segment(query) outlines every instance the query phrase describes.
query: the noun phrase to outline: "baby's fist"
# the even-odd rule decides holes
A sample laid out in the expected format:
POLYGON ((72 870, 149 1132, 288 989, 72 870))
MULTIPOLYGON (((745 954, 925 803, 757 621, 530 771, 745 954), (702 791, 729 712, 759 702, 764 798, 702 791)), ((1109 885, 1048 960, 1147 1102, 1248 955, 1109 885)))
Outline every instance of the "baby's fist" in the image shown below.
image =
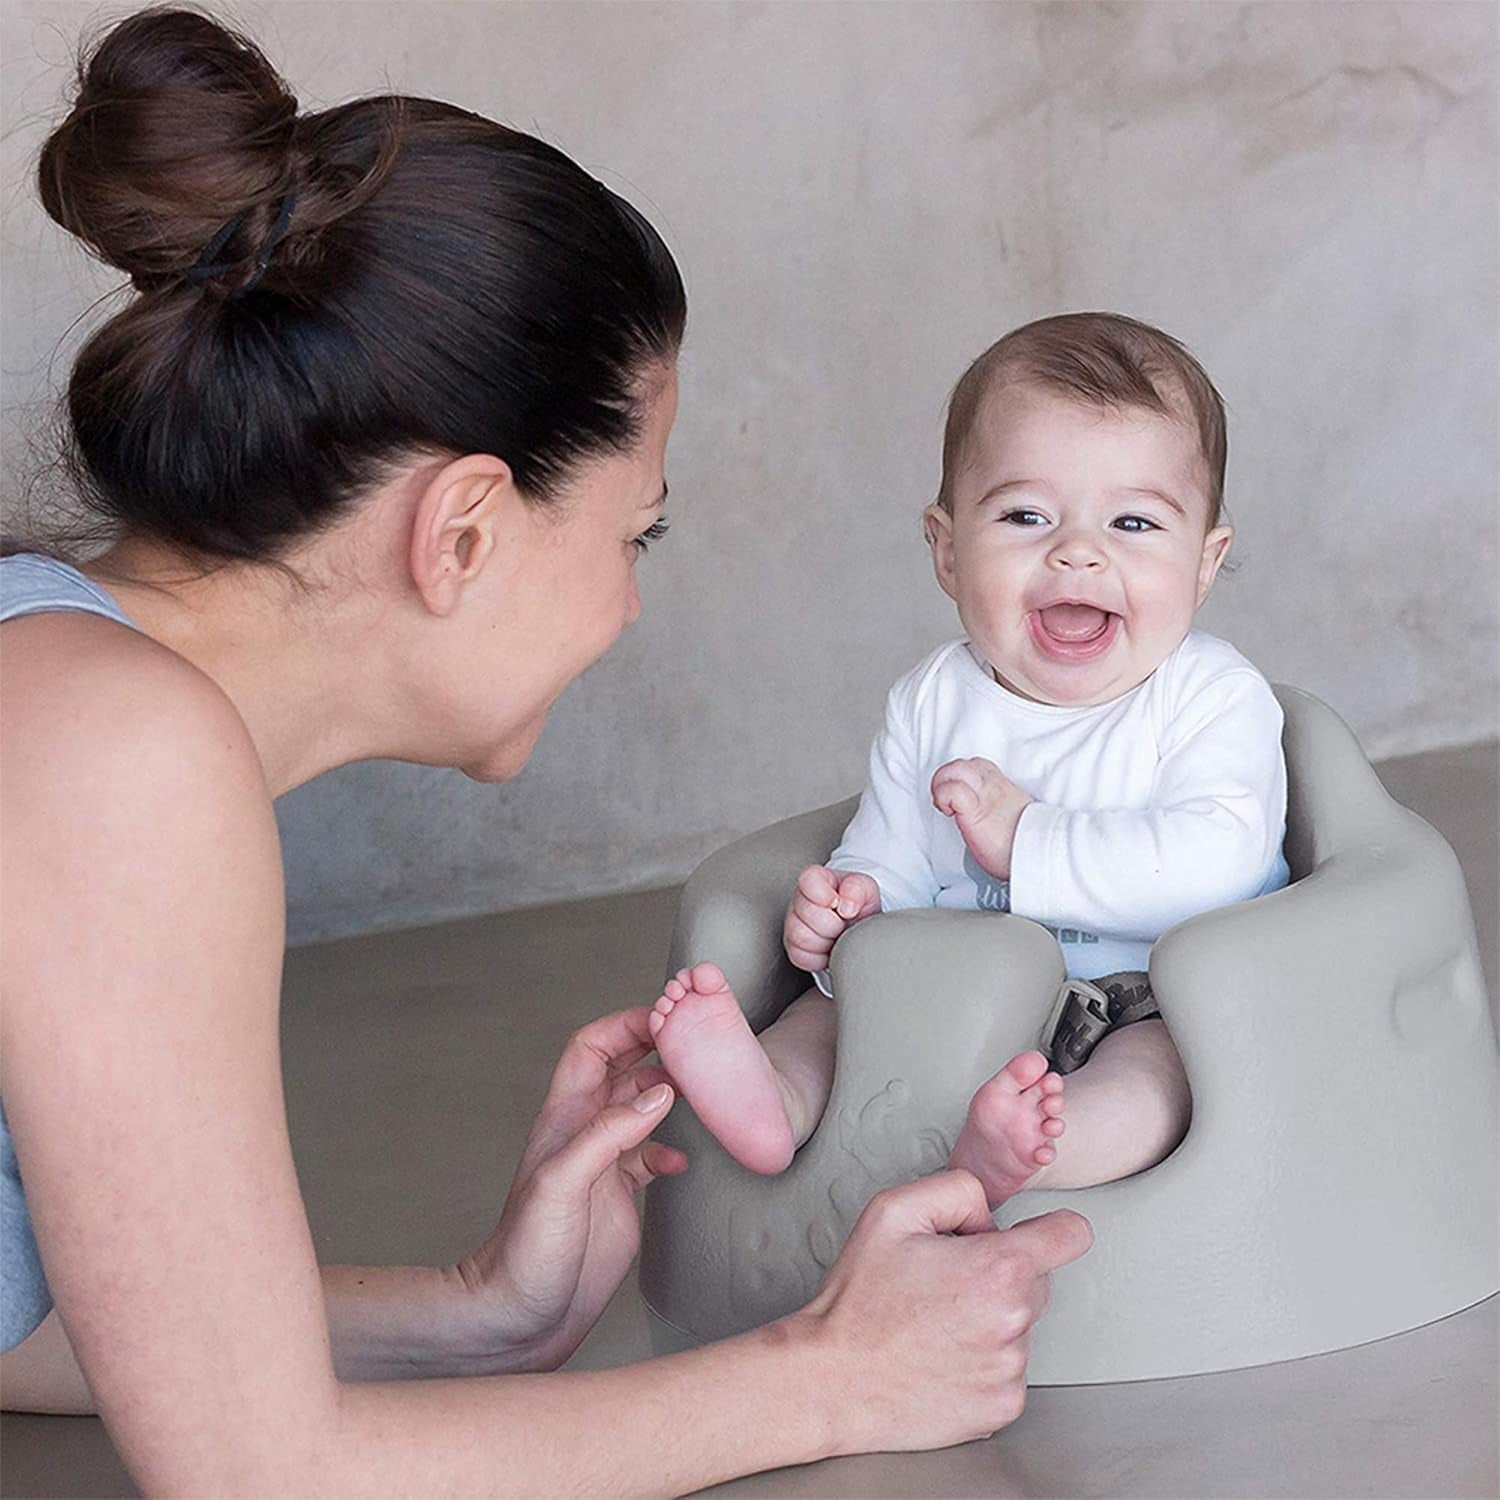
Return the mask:
POLYGON ((784 927, 784 945, 793 965, 813 974, 824 969, 835 941, 849 925, 880 910, 880 889, 872 877, 861 873, 835 871, 817 865, 805 868, 798 877, 797 888, 787 911, 784 927))
POLYGON ((932 802, 939 812, 955 820, 965 843, 980 865, 997 879, 1009 879, 1013 847, 1020 816, 1033 799, 1008 779, 993 762, 978 757, 950 761, 937 769, 931 783, 932 802))

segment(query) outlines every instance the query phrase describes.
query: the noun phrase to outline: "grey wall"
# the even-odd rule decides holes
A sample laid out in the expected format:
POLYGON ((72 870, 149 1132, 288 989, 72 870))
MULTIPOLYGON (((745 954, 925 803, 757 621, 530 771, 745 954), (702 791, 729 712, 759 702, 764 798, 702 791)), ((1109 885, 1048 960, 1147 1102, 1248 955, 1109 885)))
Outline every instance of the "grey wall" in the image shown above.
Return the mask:
MULTIPOLYGON (((834 4, 306 4, 240 6, 237 12, 312 106, 384 87, 442 96, 545 135, 638 203, 662 228, 684 266, 692 306, 681 415, 669 460, 674 534, 642 567, 646 616, 561 704, 528 771, 506 788, 384 763, 345 769, 290 795, 282 806, 294 938, 307 939, 667 880, 728 837, 856 788, 886 686, 955 624, 928 572, 915 517, 935 488, 943 399, 965 362, 1010 325, 1057 310, 1109 307, 1158 323, 1190 343, 1227 396, 1231 422, 1229 497, 1241 569, 1221 583, 1202 618, 1277 678, 1307 687, 1340 709, 1376 756, 1480 739, 1497 732, 1497 334, 1496 9, 1482 3, 834 4)), ((47 223, 29 193, 29 164, 66 85, 69 46, 94 6, 8 2, 1 23, 4 105, 3 461, 6 499, 19 494, 49 387, 65 376, 72 320, 113 281, 47 223)))

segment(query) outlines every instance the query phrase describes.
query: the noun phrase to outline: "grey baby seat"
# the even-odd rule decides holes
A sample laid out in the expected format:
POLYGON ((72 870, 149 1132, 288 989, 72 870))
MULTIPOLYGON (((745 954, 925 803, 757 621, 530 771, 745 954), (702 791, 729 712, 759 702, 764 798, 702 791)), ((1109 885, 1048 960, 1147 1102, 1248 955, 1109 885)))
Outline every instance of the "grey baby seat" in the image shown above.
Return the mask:
MULTIPOLYGON (((1054 1276, 1054 1297, 1035 1344, 1030 1377, 1038 1384, 1105 1382, 1225 1370, 1339 1349, 1418 1326, 1472 1305, 1500 1287, 1500 1209, 1496 1167, 1500 1066, 1463 875, 1450 847, 1428 824, 1387 796, 1349 728, 1317 698, 1279 685, 1290 792, 1286 849, 1293 883, 1275 894, 1198 915, 1163 934, 1150 955, 1151 984, 1189 1076, 1195 1108, 1188 1136, 1166 1161, 1131 1178, 1081 1191, 1026 1191, 1003 1207, 1001 1225, 1065 1205, 1089 1216, 1097 1238, 1090 1254, 1054 1276)), ((640 1277, 659 1351, 740 1332, 794 1310, 811 1296, 867 1200, 880 1189, 944 1166, 974 1090, 1013 1054, 1034 1044, 1064 971, 1059 946, 1042 926, 1012 915, 932 909, 878 915, 849 930, 831 955, 840 1029, 835 1083, 824 1119, 783 1175, 762 1178, 735 1164, 680 1102, 659 1135, 690 1153, 690 1171, 648 1189, 640 1277)), ((782 954, 781 919, 798 869, 827 857, 856 806, 852 800, 784 821, 713 854, 687 882, 674 936, 670 968, 710 958, 723 968, 757 1032, 809 983, 782 954)))

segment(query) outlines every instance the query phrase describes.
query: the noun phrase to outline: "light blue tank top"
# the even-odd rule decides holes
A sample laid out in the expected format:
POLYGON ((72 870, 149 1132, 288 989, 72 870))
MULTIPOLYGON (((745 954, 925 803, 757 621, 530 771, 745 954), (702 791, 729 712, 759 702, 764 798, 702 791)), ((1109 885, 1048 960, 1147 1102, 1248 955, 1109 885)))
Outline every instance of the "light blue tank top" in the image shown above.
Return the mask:
MULTIPOLYGON (((14 1347, 36 1328, 53 1305, 33 1232, 12 1140, 0 1100, 0 1351, 14 1347)), ((0 558, 0 623, 19 616, 50 611, 78 611, 102 616, 135 628, 106 592, 67 564, 39 554, 19 554, 0 558)))

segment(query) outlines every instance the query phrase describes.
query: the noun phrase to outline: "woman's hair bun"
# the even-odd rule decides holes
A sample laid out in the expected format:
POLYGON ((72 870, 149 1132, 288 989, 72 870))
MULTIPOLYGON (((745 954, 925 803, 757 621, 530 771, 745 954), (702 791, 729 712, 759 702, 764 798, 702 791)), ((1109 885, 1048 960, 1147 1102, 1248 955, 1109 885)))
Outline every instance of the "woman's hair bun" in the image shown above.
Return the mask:
POLYGON ((384 92, 299 115, 292 94, 255 44, 194 10, 156 8, 120 21, 83 55, 72 113, 48 141, 40 162, 40 191, 51 216, 132 278, 139 289, 82 343, 68 380, 65 470, 104 534, 147 537, 189 557, 265 562, 327 527, 413 455, 495 453, 509 465, 518 490, 537 505, 558 499, 581 462, 638 444, 651 393, 680 345, 687 310, 681 278, 665 244, 640 214, 558 150, 533 137, 444 102, 384 92))
POLYGON ((179 280, 223 223, 260 203, 274 204, 290 183, 298 103, 283 79, 252 41, 197 11, 163 7, 141 11, 116 25, 80 56, 77 95, 70 113, 44 144, 38 170, 40 196, 49 215, 144 289, 179 280))

